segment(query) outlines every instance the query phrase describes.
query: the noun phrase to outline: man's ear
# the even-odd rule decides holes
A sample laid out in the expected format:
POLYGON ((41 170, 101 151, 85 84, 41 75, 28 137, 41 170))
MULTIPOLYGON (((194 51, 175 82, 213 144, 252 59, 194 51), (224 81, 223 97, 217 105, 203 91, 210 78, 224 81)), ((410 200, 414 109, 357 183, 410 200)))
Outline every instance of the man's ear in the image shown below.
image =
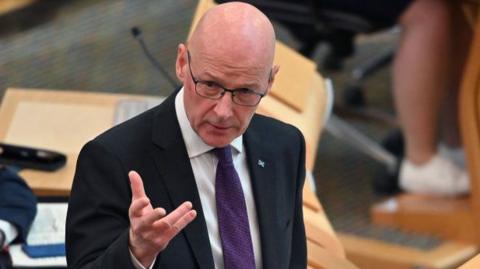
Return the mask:
POLYGON ((178 45, 176 63, 176 69, 175 67, 177 79, 178 78, 184 84, 185 79, 186 75, 186 68, 185 68, 187 64, 186 55, 186 46, 182 43, 178 45))
POLYGON ((278 65, 274 65, 271 70, 270 77, 269 76, 269 81, 267 93, 269 93, 269 91, 270 91, 273 84, 275 80, 275 78, 278 72, 280 67, 278 65))
POLYGON ((274 65, 272 69, 271 80, 270 78, 271 82, 272 84, 274 80, 276 75, 278 72, 280 68, 280 66, 278 65, 274 65))

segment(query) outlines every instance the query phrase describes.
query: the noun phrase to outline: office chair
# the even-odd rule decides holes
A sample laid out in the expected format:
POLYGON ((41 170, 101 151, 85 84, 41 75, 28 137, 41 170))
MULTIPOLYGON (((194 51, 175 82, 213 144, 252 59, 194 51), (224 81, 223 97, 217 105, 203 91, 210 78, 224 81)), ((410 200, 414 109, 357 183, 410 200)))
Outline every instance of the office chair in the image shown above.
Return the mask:
MULTIPOLYGON (((308 0, 298 0, 294 2, 286 0, 244 0, 260 9, 272 20, 277 22, 286 28, 300 43, 299 52, 308 58, 312 58, 318 43, 323 42, 329 46, 329 52, 324 59, 322 64, 324 68, 331 70, 337 70, 341 68, 344 60, 355 52, 354 39, 357 34, 366 34, 375 32, 387 28, 385 25, 353 13, 329 8, 322 6, 322 1, 308 0)), ((325 129, 336 137, 343 140, 386 166, 386 174, 374 179, 374 189, 383 193, 393 193, 398 191, 397 177, 401 156, 397 156, 391 152, 401 153, 401 134, 397 131, 387 138, 383 146, 360 132, 337 116, 332 115, 325 129), (400 142, 400 147, 396 145, 400 142)), ((343 101, 348 105, 355 106, 362 106, 366 103, 364 95, 363 82, 367 77, 392 61, 394 50, 387 50, 354 69, 347 87, 344 91, 343 101)), ((215 0, 219 3, 228 2, 230 0, 215 0)))

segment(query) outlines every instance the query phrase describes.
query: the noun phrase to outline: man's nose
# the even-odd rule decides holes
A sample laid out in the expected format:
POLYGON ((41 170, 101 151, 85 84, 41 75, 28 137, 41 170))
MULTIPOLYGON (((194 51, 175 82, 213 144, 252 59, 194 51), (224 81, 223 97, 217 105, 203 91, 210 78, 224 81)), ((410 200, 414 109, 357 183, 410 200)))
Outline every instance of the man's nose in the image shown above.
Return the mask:
POLYGON ((233 108, 234 104, 232 98, 232 93, 228 92, 225 92, 222 97, 218 100, 216 105, 215 107, 215 111, 218 116, 222 118, 228 118, 232 116, 233 112, 233 108))

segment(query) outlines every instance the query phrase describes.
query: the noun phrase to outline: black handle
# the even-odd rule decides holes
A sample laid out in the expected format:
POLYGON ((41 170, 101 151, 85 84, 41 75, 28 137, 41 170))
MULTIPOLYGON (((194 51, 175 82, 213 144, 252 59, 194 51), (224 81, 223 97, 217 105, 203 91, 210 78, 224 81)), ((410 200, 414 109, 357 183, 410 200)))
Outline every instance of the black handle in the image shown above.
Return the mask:
POLYGON ((15 166, 20 168, 24 168, 40 170, 45 171, 54 171, 64 166, 66 162, 66 156, 61 153, 53 151, 29 147, 8 144, 0 143, 0 165, 10 165, 15 166))

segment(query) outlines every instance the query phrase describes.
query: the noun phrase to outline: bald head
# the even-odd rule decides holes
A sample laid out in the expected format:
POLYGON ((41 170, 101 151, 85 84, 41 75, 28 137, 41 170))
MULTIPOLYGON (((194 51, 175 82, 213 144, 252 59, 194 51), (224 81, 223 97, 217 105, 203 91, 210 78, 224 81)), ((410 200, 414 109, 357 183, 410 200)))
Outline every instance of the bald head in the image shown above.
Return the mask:
POLYGON ((275 35, 272 24, 264 14, 252 5, 240 2, 231 2, 216 6, 205 13, 198 23, 187 45, 198 53, 207 55, 222 55, 222 57, 234 57, 236 61, 242 60, 249 61, 256 61, 271 67, 273 61, 275 46, 275 35))

